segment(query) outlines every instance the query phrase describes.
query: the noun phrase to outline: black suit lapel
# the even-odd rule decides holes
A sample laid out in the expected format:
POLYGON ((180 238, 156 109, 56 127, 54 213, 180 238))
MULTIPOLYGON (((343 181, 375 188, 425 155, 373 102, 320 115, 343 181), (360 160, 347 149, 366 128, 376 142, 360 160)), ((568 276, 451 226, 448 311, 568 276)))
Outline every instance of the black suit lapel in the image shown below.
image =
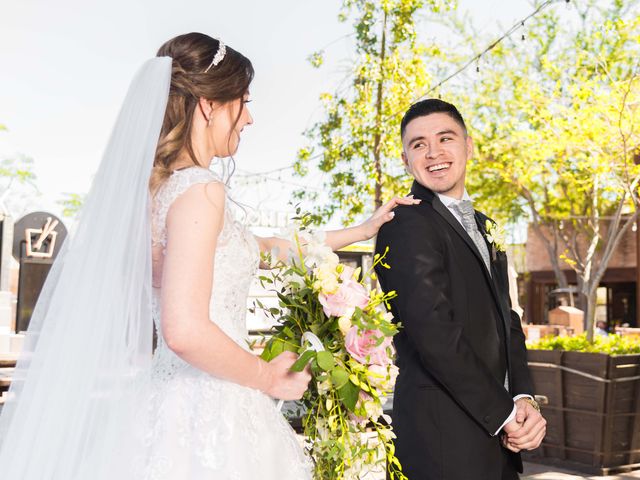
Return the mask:
MULTIPOLYGON (((502 320, 505 331, 505 335, 508 342, 510 329, 509 328, 510 316, 509 312, 505 312, 502 302, 498 293, 494 279, 498 277, 496 262, 494 261, 495 255, 495 249, 493 245, 487 244, 490 254, 490 259, 491 275, 487 269, 484 260, 474 242, 464 228, 444 204, 440 200, 436 194, 414 181, 411 192, 415 196, 424 200, 430 201, 435 211, 439 213, 464 241, 481 263, 485 278, 489 285, 497 309, 502 320)), ((476 213, 476 218, 478 222, 479 229, 486 242, 486 218, 482 214, 476 213)))
POLYGON ((482 265, 486 277, 491 280, 485 265, 484 260, 476 245, 471 238, 465 229, 438 197, 434 197, 432 204, 434 208, 449 224, 464 241, 473 252, 482 265))
MULTIPOLYGON (((482 266, 485 276, 495 295, 495 285, 492 279, 492 276, 487 269, 483 258, 474 242, 461 224, 441 201, 438 196, 418 183, 414 181, 411 192, 414 196, 431 202, 434 208, 447 222, 464 241, 478 259, 482 266)), ((485 229, 480 226, 478 219, 478 214, 476 214, 476 220, 478 223, 479 229, 486 241, 485 229)), ((488 245, 489 252, 492 253, 492 247, 488 245)), ((493 264, 490 257, 490 267, 493 264)))
MULTIPOLYGON (((494 244, 490 243, 487 238, 487 221, 492 221, 480 212, 476 212, 476 217, 479 229, 486 243, 490 253, 491 279, 493 289, 497 294, 497 288, 506 289, 506 294, 509 295, 509 288, 508 279, 506 285, 496 285, 501 276, 500 269, 507 270, 507 265, 501 265, 502 260, 506 260, 505 256, 501 259, 498 258, 498 253, 494 244)), ((498 297, 498 306, 504 326, 507 345, 510 345, 510 332, 511 314, 507 304, 498 297)), ((507 360, 509 366, 510 364, 510 355, 509 348, 507 348, 507 360)))

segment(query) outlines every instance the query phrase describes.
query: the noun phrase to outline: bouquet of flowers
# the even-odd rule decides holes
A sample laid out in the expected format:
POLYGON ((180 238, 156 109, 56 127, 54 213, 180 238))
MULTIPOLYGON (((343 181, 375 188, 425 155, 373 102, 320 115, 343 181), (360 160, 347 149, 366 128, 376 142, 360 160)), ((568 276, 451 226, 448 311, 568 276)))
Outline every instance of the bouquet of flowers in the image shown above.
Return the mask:
MULTIPOLYGON (((390 417, 382 412, 385 396, 391 393, 398 371, 393 362, 392 338, 399 329, 381 306, 395 296, 394 292, 384 293, 372 291, 366 283, 376 277, 372 270, 364 272, 339 263, 338 258, 324 243, 319 235, 306 231, 304 226, 292 233, 292 251, 287 262, 272 264, 271 275, 259 277, 262 283, 276 291, 280 306, 270 308, 257 304, 278 323, 261 356, 268 361, 287 349, 301 354, 292 369, 300 372, 309 363, 313 379, 301 402, 305 412, 302 422, 308 451, 315 464, 315 479, 322 480, 355 479, 367 471, 387 469, 390 479, 406 479, 396 458, 390 417)), ((383 255, 374 257, 374 266, 378 264, 387 267, 383 255)))

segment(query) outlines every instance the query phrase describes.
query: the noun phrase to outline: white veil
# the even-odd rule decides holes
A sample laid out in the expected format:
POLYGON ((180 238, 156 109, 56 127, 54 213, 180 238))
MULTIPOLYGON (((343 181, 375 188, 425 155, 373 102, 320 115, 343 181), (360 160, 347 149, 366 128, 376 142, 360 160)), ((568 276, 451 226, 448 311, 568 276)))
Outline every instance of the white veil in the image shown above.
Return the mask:
POLYGON ((18 362, 7 402, 0 417, 0 477, 4 480, 33 480, 116 479, 131 478, 132 433, 130 429, 136 410, 136 391, 140 376, 148 370, 151 358, 153 324, 151 312, 151 250, 150 205, 148 184, 169 94, 172 58, 161 57, 148 60, 133 79, 75 231, 68 238, 50 273, 32 317, 23 352, 18 362))

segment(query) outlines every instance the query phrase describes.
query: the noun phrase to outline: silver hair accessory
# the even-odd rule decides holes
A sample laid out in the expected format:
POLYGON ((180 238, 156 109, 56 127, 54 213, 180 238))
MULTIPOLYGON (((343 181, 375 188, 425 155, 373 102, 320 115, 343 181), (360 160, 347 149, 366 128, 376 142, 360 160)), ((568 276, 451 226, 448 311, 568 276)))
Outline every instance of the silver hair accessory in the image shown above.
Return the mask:
POLYGON ((206 73, 213 67, 217 66, 224 58, 226 54, 226 46, 221 40, 217 40, 219 41, 219 46, 216 53, 213 58, 212 62, 210 64, 204 71, 204 73, 206 73))

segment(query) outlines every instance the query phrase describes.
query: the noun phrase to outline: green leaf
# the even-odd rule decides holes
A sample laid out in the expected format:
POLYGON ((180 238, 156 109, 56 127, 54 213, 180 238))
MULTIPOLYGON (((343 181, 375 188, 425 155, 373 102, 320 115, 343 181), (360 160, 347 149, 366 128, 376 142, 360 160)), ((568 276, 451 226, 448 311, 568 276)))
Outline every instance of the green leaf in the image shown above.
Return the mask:
POLYGON ((263 352, 261 356, 264 360, 269 361, 285 351, 290 351, 296 353, 298 350, 298 345, 289 341, 279 336, 273 336, 267 343, 263 352))
POLYGON ((260 356, 266 361, 270 361, 281 353, 285 350, 285 345, 284 341, 277 337, 272 337, 267 343, 264 350, 260 356))
POLYGON ((284 326, 282 330, 285 335, 287 335, 288 338, 293 339, 295 338, 295 335, 293 331, 288 326, 284 326))
POLYGON ((350 381, 347 381, 338 391, 339 398, 343 403, 350 411, 354 412, 359 395, 360 389, 350 381))
POLYGON ((333 368, 330 373, 332 382, 337 390, 339 389, 349 382, 349 375, 347 371, 341 367, 333 368))
POLYGON ((290 371, 295 372, 301 372, 306 366, 314 357, 316 354, 316 352, 312 350, 307 350, 301 355, 295 363, 291 366, 290 371))
POLYGON ((318 365, 322 370, 326 371, 330 371, 335 365, 335 360, 332 353, 328 351, 319 351, 316 358, 318 365))

